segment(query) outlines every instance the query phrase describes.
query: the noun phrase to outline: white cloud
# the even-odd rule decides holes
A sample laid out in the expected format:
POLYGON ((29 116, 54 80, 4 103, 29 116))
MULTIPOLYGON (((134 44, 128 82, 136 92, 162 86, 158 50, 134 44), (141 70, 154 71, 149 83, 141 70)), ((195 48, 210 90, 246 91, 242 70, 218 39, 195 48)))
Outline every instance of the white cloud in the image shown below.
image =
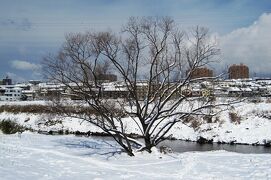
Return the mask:
POLYGON ((271 72, 271 44, 270 46, 271 38, 271 14, 267 14, 265 13, 259 17, 259 19, 249 26, 235 30, 228 34, 220 37, 220 44, 222 52, 222 64, 226 65, 243 63, 249 66, 251 74, 253 72, 259 73, 266 74, 271 72))
POLYGON ((13 82, 11 83, 25 82, 26 82, 26 79, 14 73, 8 72, 5 74, 10 78, 11 78, 13 82))
POLYGON ((21 70, 31 70, 35 71, 41 69, 41 65, 33 63, 27 62, 29 61, 14 60, 11 62, 11 66, 16 69, 21 70))

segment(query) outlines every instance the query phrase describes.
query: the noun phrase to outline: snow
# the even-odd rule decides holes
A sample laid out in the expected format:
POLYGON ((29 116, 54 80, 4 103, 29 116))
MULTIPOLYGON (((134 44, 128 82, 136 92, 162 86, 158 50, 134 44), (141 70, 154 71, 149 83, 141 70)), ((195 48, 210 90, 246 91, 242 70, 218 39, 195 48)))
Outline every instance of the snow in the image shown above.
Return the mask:
MULTIPOLYGON (((264 144, 267 142, 271 141, 271 135, 270 131, 271 127, 271 103, 266 102, 254 103, 246 101, 238 104, 235 104, 234 107, 221 113, 216 117, 220 120, 218 122, 210 123, 203 122, 197 129, 192 128, 189 124, 178 123, 175 127, 173 127, 169 133, 176 139, 196 141, 201 137, 214 142, 239 143, 246 144, 264 144), (229 116, 229 112, 234 112, 241 117, 240 124, 231 122, 229 116)), ((46 114, 37 114, 21 113, 17 114, 2 112, 0 115, 0 120, 7 119, 15 121, 24 126, 29 127, 35 130, 48 131, 53 131, 66 130, 74 132, 76 131, 85 132, 91 131, 92 132, 102 132, 102 130, 85 121, 74 118, 68 118, 56 117, 46 114), (44 123, 49 120, 62 122, 60 123, 54 123, 49 126, 44 123)), ((125 126, 128 133, 141 134, 140 130, 131 118, 124 118, 124 122, 128 125, 125 126)), ((47 103, 43 101, 32 101, 28 102, 4 102, 10 105, 23 105, 26 103, 43 104, 47 103)), ((0 106, 4 103, 0 101, 0 106)))
POLYGON ((139 152, 135 153, 135 157, 130 157, 123 153, 113 154, 109 152, 118 152, 119 150, 114 141, 103 139, 80 137, 76 137, 71 135, 65 136, 50 136, 25 132, 21 134, 7 135, 0 134, 0 169, 1 179, 5 180, 22 179, 20 180, 43 179, 61 179, 65 180, 72 179, 170 179, 265 179, 271 179, 271 154, 242 154, 223 151, 195 152, 162 154, 155 149, 153 153, 139 152))
POLYGON ((200 135, 210 140, 213 136, 214 142, 233 142, 237 143, 256 144, 263 144, 265 140, 271 140, 271 135, 270 131, 271 127, 271 119, 260 117, 261 114, 269 114, 270 112, 271 104, 262 102, 263 103, 246 103, 244 102, 236 107, 234 111, 241 117, 241 123, 239 124, 234 123, 230 122, 228 115, 228 111, 223 112, 219 115, 220 121, 225 122, 221 125, 213 123, 211 124, 206 124, 201 127, 201 131, 200 135), (210 131, 206 131, 209 127, 210 131))
POLYGON ((235 92, 236 91, 237 92, 242 91, 237 87, 231 87, 227 89, 229 90, 227 91, 231 92, 235 92))

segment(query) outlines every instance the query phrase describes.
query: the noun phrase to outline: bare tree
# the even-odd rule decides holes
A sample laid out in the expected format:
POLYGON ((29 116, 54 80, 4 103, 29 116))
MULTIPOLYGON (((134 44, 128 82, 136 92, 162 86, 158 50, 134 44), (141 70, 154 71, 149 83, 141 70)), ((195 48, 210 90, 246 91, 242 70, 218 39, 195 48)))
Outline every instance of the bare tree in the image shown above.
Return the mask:
POLYGON ((175 124, 186 120, 191 116, 210 115, 210 108, 227 105, 229 103, 216 104, 208 97, 189 97, 180 91, 187 89, 191 84, 199 81, 215 79, 216 78, 205 78, 191 79, 191 75, 195 69, 207 65, 212 62, 219 53, 215 43, 210 40, 207 28, 196 27, 189 34, 179 30, 172 19, 167 17, 161 18, 134 18, 133 16, 123 28, 121 38, 111 32, 79 33, 68 35, 64 44, 57 56, 49 56, 44 59, 44 67, 47 77, 51 80, 64 84, 68 91, 67 92, 82 99, 83 105, 91 108, 91 111, 79 114, 72 114, 65 110, 64 106, 58 104, 57 108, 66 115, 83 119, 99 127, 105 132, 113 137, 129 155, 133 155, 133 149, 136 145, 137 149, 146 150, 150 152, 152 147, 157 145, 169 136, 169 131, 175 124), (122 80, 128 93, 126 97, 113 100, 102 97, 103 89, 102 84, 98 81, 97 76, 103 69, 101 66, 109 63, 122 80), (143 144, 138 142, 130 137, 126 131, 127 122, 124 122, 123 117, 129 117, 138 127, 144 140, 143 144), (144 97, 139 93, 142 89, 139 84, 143 85, 144 97))

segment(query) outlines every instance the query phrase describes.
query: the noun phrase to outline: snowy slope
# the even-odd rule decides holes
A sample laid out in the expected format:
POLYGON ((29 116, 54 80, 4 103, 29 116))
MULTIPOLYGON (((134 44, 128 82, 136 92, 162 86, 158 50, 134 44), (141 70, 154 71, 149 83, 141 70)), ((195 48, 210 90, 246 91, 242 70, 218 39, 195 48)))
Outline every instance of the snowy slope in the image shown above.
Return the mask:
POLYGON ((212 139, 216 142, 232 142, 236 143, 259 144, 263 144, 267 141, 271 141, 271 119, 261 116, 265 115, 267 116, 271 115, 271 103, 243 103, 236 106, 234 111, 240 116, 241 120, 240 124, 231 122, 229 116, 229 111, 222 112, 219 117, 221 123, 203 124, 199 132, 199 135, 208 139, 212 139))
POLYGON ((232 153, 224 151, 200 152, 191 152, 179 154, 177 153, 167 155, 156 152, 151 154, 145 153, 136 153, 136 157, 129 157, 125 154, 115 154, 114 156, 109 152, 115 152, 119 150, 111 140, 100 140, 93 138, 89 138, 70 136, 49 136, 29 133, 27 132, 22 134, 8 135, 0 135, 0 172, 2 180, 26 179, 29 180, 42 179, 46 180, 53 179, 61 179, 65 180, 78 179, 154 179, 248 179, 271 179, 271 154, 244 154, 232 153))

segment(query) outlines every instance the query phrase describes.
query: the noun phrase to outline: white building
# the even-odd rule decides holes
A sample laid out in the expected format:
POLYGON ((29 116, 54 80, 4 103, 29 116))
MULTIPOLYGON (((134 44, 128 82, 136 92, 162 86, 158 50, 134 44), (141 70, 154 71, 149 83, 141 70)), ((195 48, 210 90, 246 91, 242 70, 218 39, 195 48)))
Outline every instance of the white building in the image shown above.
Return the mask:
POLYGON ((22 95, 22 89, 14 86, 12 85, 2 85, 4 86, 0 86, 0 101, 19 101, 21 99, 22 95))

